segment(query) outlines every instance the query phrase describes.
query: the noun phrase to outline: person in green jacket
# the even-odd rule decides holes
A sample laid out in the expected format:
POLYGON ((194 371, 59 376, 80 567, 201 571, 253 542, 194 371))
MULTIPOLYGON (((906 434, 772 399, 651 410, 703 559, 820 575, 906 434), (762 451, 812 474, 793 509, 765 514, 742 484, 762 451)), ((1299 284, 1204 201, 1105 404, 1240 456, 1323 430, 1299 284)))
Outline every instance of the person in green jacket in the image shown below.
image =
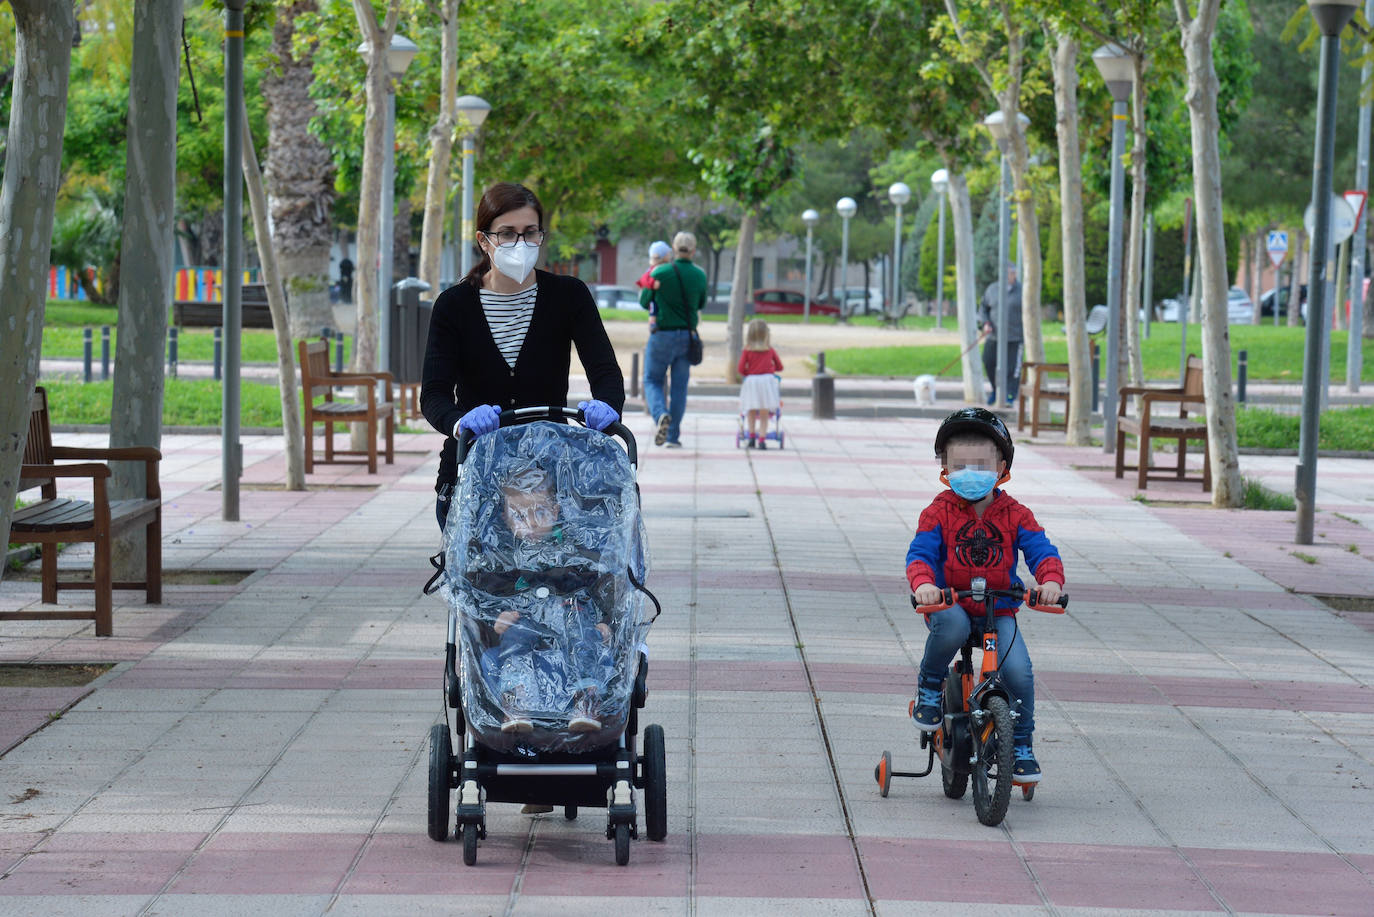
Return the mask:
POLYGON ((684 231, 676 234, 673 240, 674 261, 656 267, 652 273, 653 285, 640 291, 641 306, 648 310, 651 301, 656 303, 656 324, 646 345, 645 360, 645 394, 648 407, 657 424, 654 441, 657 446, 681 447, 680 427, 686 406, 690 364, 688 351, 691 334, 697 327, 700 310, 705 307, 708 283, 705 272, 691 261, 697 249, 695 235, 684 231), (670 372, 669 396, 665 399, 664 385, 670 372))

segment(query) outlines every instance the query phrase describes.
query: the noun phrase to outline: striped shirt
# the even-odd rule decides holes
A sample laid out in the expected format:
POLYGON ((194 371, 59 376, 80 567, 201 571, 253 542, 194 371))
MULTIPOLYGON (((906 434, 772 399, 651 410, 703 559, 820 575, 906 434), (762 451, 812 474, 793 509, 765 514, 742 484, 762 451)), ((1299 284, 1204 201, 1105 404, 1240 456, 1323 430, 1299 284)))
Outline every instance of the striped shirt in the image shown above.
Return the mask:
POLYGON ((494 341, 509 367, 513 369, 529 328, 537 293, 537 284, 532 284, 526 289, 512 294, 498 293, 485 288, 480 290, 482 307, 494 341))

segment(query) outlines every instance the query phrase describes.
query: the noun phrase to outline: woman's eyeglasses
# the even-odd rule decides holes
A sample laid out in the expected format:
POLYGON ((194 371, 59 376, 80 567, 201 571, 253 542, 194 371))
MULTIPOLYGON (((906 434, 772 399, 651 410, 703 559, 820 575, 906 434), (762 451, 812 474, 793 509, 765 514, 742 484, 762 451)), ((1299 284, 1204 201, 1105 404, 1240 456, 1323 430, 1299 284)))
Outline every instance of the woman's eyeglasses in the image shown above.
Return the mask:
POLYGON ((482 232, 485 236, 499 247, 514 247, 518 241, 524 240, 529 245, 540 246, 546 237, 546 231, 542 230, 528 230, 524 232, 516 232, 512 230, 504 230, 497 232, 482 232))

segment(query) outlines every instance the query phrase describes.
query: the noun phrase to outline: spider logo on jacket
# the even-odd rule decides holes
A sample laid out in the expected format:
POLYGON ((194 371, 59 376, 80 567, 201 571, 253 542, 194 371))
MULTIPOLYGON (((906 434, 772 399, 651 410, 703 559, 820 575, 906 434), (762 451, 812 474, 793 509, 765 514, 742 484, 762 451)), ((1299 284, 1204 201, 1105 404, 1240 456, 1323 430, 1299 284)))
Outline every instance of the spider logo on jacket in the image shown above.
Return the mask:
POLYGON ((1002 535, 994 525, 985 519, 981 520, 975 519, 967 522, 959 530, 956 536, 954 549, 957 560, 966 567, 975 567, 979 568, 1000 565, 1003 558, 1003 542, 1002 535))

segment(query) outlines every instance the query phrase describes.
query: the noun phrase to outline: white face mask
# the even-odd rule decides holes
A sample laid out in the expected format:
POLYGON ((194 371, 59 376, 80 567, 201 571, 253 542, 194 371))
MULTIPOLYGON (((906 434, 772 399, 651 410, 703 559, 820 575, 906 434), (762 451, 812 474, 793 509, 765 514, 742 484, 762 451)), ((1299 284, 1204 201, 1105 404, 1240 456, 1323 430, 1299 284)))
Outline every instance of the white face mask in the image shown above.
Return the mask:
POLYGON ((540 247, 521 240, 511 247, 499 246, 494 247, 491 257, 493 265, 499 272, 518 283, 523 283, 534 268, 539 255, 540 247))

